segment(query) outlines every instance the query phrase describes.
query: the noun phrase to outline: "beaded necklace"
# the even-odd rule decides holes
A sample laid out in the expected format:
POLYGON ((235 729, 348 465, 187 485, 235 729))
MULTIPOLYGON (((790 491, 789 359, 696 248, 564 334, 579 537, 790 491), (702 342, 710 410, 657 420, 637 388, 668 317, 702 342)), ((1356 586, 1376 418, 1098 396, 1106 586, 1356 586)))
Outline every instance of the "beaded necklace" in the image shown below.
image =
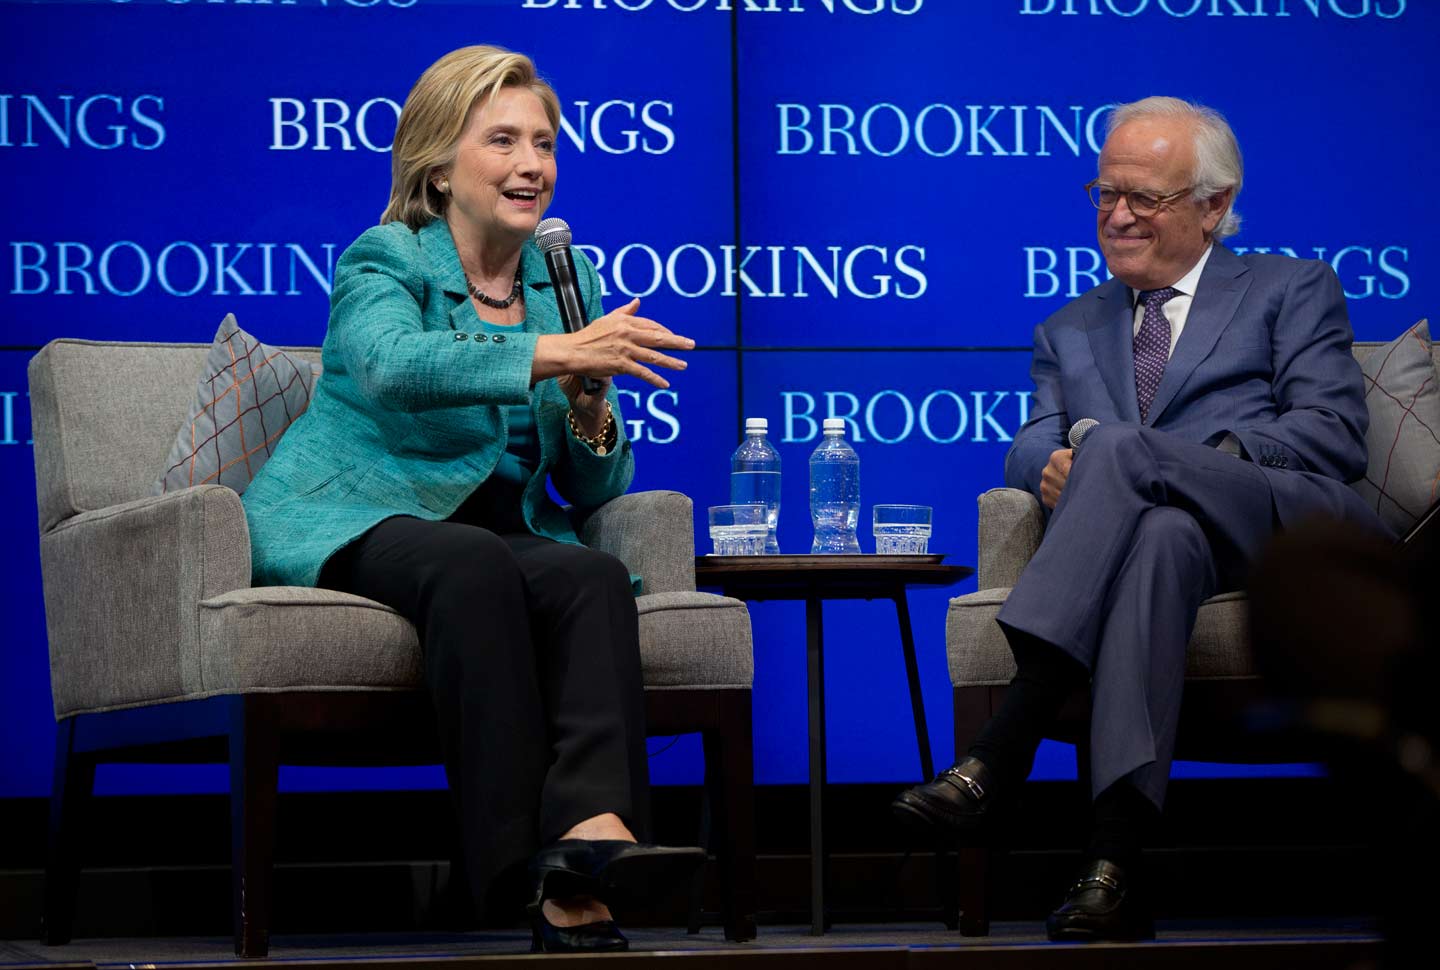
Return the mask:
POLYGON ((502 299, 494 299, 483 293, 467 276, 467 285, 471 294, 483 305, 496 309, 506 309, 515 303, 522 293, 522 280, 518 266, 517 270, 509 297, 502 299))

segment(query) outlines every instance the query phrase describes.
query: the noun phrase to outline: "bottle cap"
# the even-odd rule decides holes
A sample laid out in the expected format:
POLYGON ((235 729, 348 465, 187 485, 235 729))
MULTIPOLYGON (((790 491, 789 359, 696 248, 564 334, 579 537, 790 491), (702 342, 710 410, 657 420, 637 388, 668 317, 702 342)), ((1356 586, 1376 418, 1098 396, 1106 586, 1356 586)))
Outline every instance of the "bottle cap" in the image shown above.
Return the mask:
POLYGON ((824 432, 839 431, 843 431, 845 427, 845 419, 841 418, 825 418, 823 421, 823 428, 824 432))
POLYGON ((768 431, 768 419, 764 418, 745 418, 745 429, 747 432, 756 430, 763 431, 768 431))

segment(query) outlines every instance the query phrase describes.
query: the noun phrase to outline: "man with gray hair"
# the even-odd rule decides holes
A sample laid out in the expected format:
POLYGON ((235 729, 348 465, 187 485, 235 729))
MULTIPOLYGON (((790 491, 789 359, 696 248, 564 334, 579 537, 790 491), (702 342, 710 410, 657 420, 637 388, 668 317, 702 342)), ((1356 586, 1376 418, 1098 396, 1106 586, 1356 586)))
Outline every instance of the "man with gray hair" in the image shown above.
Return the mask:
POLYGON ((1030 419, 1018 433, 1006 458, 1006 484, 1033 492, 1050 511, 1044 538, 997 617, 1018 665, 1003 704, 958 764, 895 799, 894 812, 908 824, 952 835, 974 833, 990 822, 1029 774, 1036 749, 1068 695, 1089 682, 1094 823, 1084 872, 1046 922, 1056 940, 1145 938, 1155 933, 1141 867, 1141 850, 1160 815, 1174 748, 1188 642, 1201 601, 1216 593, 1241 588, 1250 561, 1277 528, 1321 514, 1384 527, 1347 484, 1365 473, 1367 412, 1341 285, 1327 263, 1267 255, 1236 255, 1219 242, 1239 229, 1234 204, 1244 173, 1235 136, 1218 112, 1177 99, 1156 97, 1115 108, 1090 194, 1111 279, 1069 303, 1036 328, 1032 373, 1036 386, 1030 419), (1083 418, 1093 428, 1074 449, 1066 437, 1083 418))

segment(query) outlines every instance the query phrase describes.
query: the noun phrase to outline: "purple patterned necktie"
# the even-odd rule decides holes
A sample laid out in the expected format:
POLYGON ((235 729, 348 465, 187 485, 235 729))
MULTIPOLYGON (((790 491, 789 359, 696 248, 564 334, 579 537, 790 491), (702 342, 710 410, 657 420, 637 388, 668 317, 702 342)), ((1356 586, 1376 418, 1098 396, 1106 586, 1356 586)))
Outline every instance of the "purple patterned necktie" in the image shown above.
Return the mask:
POLYGON ((1172 286, 1156 290, 1144 291, 1139 295, 1145 307, 1141 325, 1133 340, 1134 367, 1137 401, 1142 422, 1146 420, 1157 389, 1160 383, 1169 357, 1171 337, 1170 325, 1163 311, 1163 304, 1178 294, 1172 286))

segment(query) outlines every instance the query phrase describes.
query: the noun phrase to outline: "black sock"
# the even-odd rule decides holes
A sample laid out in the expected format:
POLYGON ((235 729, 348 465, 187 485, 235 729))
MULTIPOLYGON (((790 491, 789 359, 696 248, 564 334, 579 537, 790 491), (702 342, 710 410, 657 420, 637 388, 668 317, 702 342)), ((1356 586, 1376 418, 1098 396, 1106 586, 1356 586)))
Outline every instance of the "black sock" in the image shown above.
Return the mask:
POLYGON ((1011 790, 1029 775, 1039 743, 1070 694, 1088 681, 1089 674, 1084 665, 1057 647, 1017 630, 1003 627, 1017 663, 1017 672, 1010 684, 1000 709, 987 723, 970 747, 968 754, 981 760, 993 774, 998 788, 1011 790))
POLYGON ((1139 860, 1142 849, 1151 839, 1161 818, 1159 809, 1130 783, 1122 779, 1101 792, 1094 801, 1095 822, 1087 855, 1091 859, 1105 859, 1126 868, 1132 868, 1139 860))

